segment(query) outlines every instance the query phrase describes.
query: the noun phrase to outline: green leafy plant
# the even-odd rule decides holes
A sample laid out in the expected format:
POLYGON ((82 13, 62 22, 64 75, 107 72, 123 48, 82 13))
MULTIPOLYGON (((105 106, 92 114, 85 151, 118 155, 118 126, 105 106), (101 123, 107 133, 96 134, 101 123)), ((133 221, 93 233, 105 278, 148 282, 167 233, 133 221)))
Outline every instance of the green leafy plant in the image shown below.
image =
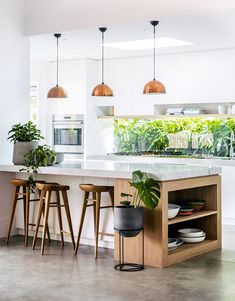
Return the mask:
POLYGON ((148 177, 147 173, 141 172, 139 169, 138 171, 134 171, 132 174, 132 180, 129 184, 134 187, 135 191, 133 196, 129 194, 123 193, 121 193, 121 197, 126 197, 126 200, 121 202, 122 205, 127 207, 130 206, 135 208, 140 206, 140 202, 142 201, 148 209, 154 209, 158 205, 160 198, 161 195, 159 182, 154 179, 150 177, 148 177), (132 197, 132 201, 129 201, 129 197, 132 197))
POLYGON ((45 167, 54 164, 56 159, 56 152, 46 145, 42 145, 32 150, 25 155, 25 161, 24 166, 26 166, 19 171, 25 171, 34 174, 29 176, 29 183, 30 191, 33 192, 35 186, 36 176, 39 167, 45 167))
POLYGON ((8 133, 8 139, 12 142, 16 143, 17 142, 23 142, 38 141, 42 139, 44 139, 41 135, 40 129, 39 131, 36 126, 33 122, 30 121, 25 124, 18 123, 18 124, 12 126, 12 128, 8 133))

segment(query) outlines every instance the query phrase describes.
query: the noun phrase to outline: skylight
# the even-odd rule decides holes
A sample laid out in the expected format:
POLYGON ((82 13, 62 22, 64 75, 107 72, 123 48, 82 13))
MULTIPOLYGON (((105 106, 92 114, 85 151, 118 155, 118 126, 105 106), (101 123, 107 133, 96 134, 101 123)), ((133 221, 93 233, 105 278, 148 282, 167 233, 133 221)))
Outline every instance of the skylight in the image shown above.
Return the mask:
MULTIPOLYGON (((152 39, 145 39, 145 40, 125 41, 121 42, 105 43, 105 46, 108 47, 114 48, 131 51, 149 49, 153 48, 153 44, 154 40, 152 39)), ((170 47, 183 46, 192 45, 193 43, 168 37, 164 37, 162 38, 157 38, 156 41, 156 47, 159 48, 165 48, 170 47)))

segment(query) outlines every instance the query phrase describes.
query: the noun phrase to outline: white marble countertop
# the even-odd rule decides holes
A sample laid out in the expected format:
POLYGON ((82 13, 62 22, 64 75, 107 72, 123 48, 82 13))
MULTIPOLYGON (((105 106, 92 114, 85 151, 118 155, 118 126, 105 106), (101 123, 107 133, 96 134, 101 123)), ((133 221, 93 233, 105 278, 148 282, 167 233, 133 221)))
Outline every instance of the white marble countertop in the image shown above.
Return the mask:
MULTIPOLYGON (((109 160, 78 160, 75 162, 71 162, 59 164, 49 167, 43 167, 39 168, 39 174, 56 175, 61 175, 89 177, 118 178, 130 179, 132 176, 132 172, 136 170, 140 170, 148 173, 156 179, 160 181, 171 180, 195 177, 212 175, 221 173, 221 168, 216 166, 195 165, 183 164, 154 163, 148 163, 120 162, 109 160)), ((18 172, 23 166, 16 166, 11 164, 7 165, 0 165, 0 172, 18 172)))

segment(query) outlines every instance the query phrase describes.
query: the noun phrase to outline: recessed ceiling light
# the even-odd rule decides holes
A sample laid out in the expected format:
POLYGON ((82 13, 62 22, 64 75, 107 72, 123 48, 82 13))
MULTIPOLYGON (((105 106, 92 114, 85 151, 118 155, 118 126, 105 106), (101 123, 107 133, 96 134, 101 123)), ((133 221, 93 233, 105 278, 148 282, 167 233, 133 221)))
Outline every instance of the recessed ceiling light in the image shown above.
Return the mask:
MULTIPOLYGON (((105 46, 108 47, 131 51, 148 49, 152 49, 154 40, 152 39, 146 39, 144 40, 127 41, 121 42, 106 43, 105 46)), ((193 43, 168 37, 164 37, 162 38, 157 38, 156 41, 156 47, 159 48, 182 46, 192 45, 193 43)))

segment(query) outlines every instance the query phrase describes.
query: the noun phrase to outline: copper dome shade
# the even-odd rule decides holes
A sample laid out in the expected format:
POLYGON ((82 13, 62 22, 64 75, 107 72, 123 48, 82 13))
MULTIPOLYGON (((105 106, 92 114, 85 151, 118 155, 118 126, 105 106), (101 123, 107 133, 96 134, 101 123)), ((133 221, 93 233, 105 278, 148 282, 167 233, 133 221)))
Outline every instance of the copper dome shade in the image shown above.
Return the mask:
POLYGON ((67 91, 63 88, 57 85, 55 86, 48 91, 47 98, 67 98, 68 96, 67 91))
POLYGON ((92 92, 92 96, 113 96, 113 92, 109 87, 109 86, 103 83, 102 84, 98 84, 97 87, 96 85, 92 92))
POLYGON ((146 94, 157 94, 166 93, 165 86, 160 82, 154 79, 154 80, 151 81, 147 83, 144 87, 143 93, 146 94))

